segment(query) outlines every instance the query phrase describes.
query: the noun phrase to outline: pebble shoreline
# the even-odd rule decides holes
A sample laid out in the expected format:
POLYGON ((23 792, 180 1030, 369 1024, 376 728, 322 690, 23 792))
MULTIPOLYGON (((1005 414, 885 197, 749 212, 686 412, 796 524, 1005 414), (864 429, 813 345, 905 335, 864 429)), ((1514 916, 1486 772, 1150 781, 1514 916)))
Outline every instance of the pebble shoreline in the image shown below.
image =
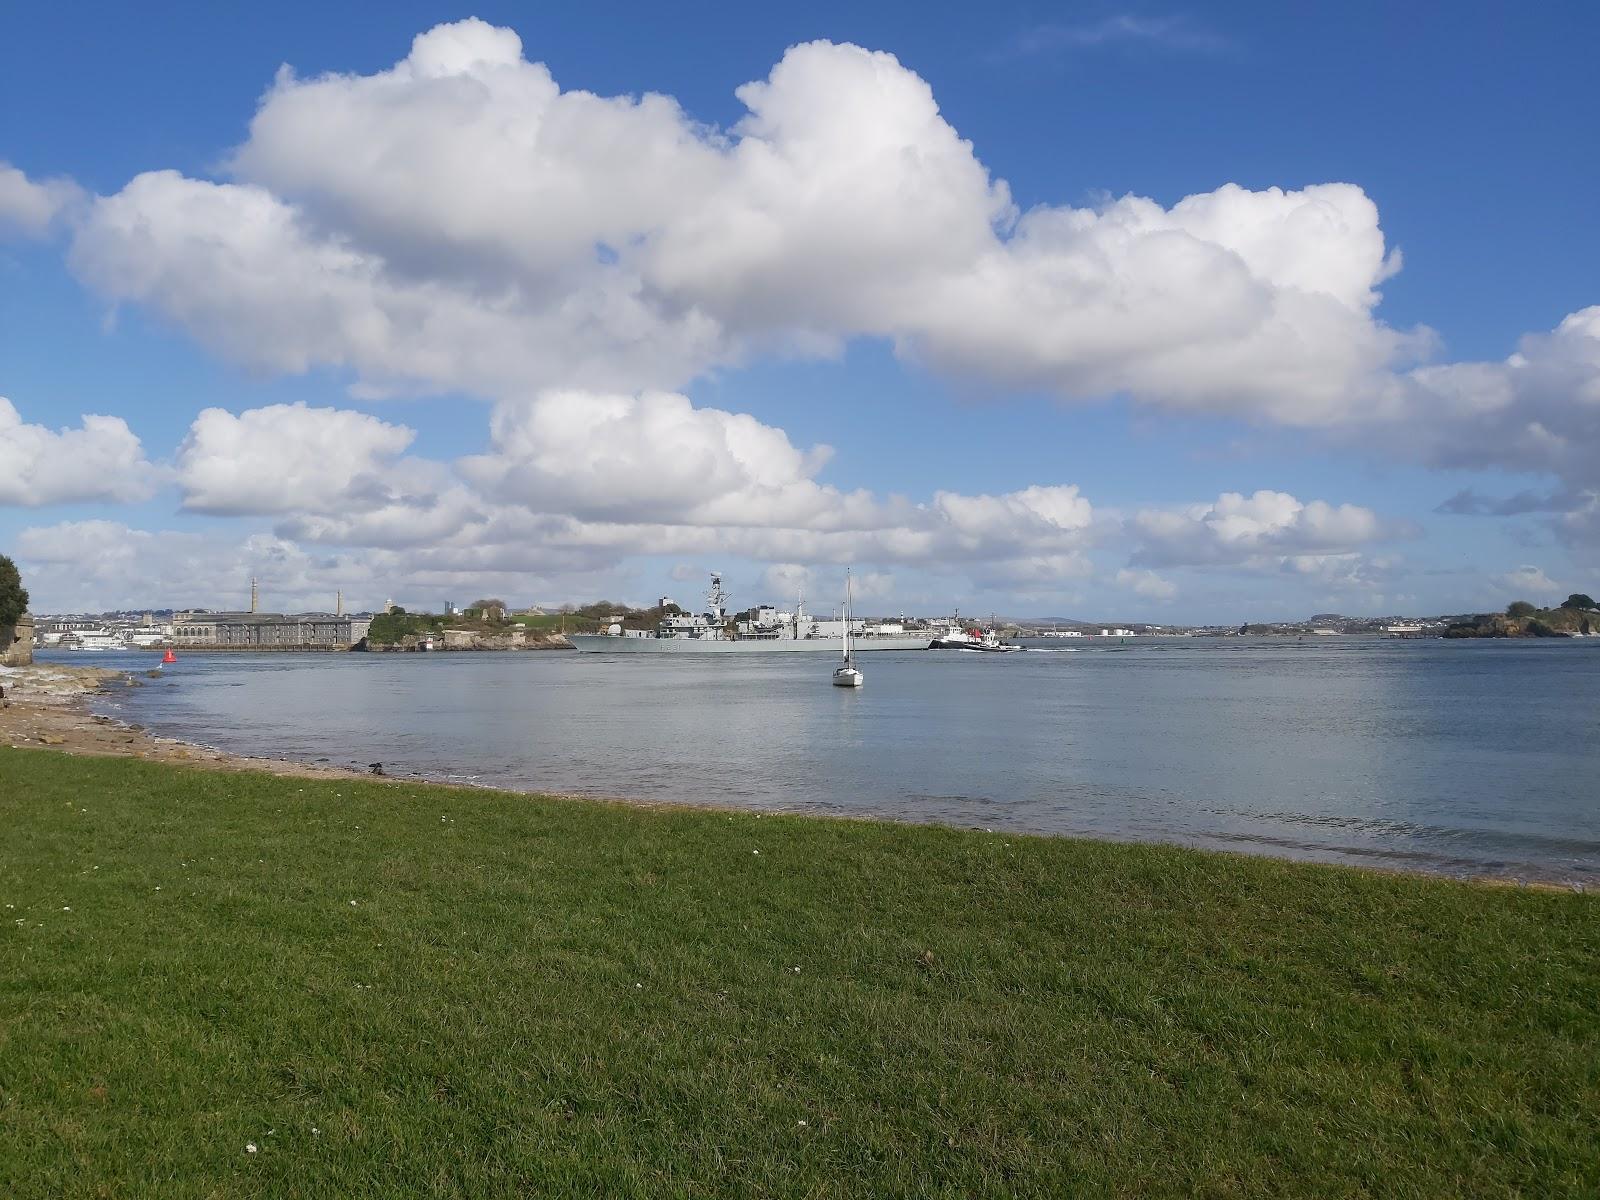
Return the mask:
POLYGON ((0 744, 16 749, 52 749, 79 755, 127 757, 228 771, 262 771, 281 776, 313 778, 347 778, 366 774, 354 769, 232 754, 153 735, 141 728, 90 712, 89 698, 122 687, 143 686, 142 681, 124 672, 54 664, 37 664, 0 670, 0 687, 5 693, 0 708, 0 744))

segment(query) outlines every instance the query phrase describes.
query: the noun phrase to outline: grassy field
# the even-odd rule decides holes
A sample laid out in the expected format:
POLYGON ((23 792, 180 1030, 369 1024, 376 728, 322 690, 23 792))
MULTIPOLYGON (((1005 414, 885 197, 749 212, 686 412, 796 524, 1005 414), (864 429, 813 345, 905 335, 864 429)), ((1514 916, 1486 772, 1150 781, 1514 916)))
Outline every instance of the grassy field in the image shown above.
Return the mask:
POLYGON ((1432 881, 1169 849, 710 811, 652 810, 463 790, 270 778, 0 748, 0 1197, 691 1196, 1596 1196, 1600 1189, 1600 909, 1592 897, 1432 881))

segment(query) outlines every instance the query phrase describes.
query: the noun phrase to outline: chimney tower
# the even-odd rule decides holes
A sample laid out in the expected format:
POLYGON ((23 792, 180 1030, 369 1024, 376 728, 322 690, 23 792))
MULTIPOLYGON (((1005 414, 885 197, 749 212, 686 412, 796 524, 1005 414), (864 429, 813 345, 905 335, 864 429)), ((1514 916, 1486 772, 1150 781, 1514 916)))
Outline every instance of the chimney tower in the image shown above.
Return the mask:
POLYGON ((251 582, 250 607, 249 611, 253 614, 258 612, 258 589, 256 577, 252 577, 251 582))
POLYGON ((336 616, 343 616, 342 589, 336 592, 336 616))

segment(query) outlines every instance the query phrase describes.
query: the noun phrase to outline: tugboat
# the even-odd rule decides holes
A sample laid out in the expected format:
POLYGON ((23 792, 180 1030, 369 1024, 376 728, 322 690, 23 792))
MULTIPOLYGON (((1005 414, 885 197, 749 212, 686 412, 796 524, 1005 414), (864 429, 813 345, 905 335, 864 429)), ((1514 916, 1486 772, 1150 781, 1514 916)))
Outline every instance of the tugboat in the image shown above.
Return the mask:
POLYGON ((928 648, 932 650, 952 650, 972 652, 997 653, 1020 652, 1025 647, 1003 643, 994 628, 982 629, 976 626, 969 629, 962 628, 957 617, 943 635, 932 640, 928 648))

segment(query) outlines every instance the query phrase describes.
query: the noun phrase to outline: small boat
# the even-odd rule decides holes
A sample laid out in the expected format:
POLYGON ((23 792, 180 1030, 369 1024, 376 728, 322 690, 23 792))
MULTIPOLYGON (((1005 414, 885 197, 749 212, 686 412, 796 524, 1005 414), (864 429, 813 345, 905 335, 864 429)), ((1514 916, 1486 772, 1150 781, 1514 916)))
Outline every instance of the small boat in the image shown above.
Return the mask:
POLYGON ((864 674, 854 665, 851 634, 851 594, 849 569, 847 567, 846 584, 846 594, 843 615, 843 662, 833 673, 832 682, 835 687, 860 688, 864 683, 864 674))
POLYGON ((975 628, 968 630, 954 628, 941 637, 933 639, 928 646, 933 650, 953 650, 970 652, 997 653, 1020 652, 1024 647, 1001 642, 997 633, 993 628, 982 630, 975 628))

